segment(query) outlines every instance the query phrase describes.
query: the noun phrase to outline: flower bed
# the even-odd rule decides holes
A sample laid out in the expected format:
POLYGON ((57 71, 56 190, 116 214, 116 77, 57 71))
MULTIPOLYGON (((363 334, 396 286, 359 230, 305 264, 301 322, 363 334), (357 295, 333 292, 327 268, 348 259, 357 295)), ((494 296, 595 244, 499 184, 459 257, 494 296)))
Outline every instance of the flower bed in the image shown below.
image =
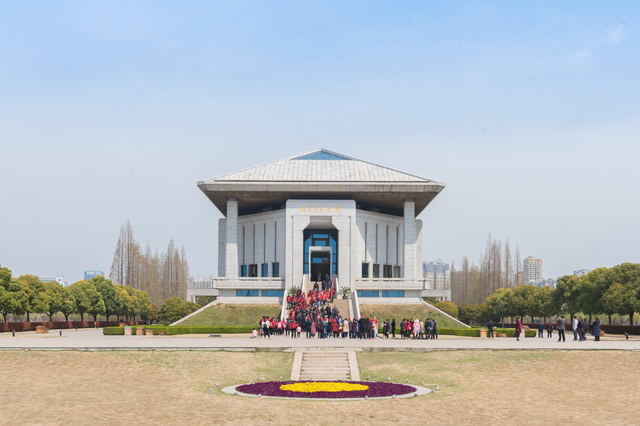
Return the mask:
POLYGON ((418 391, 415 387, 402 384, 379 382, 328 381, 272 381, 241 385, 236 388, 238 392, 255 395, 295 398, 326 398, 330 399, 349 398, 369 398, 398 396, 407 394, 418 391))

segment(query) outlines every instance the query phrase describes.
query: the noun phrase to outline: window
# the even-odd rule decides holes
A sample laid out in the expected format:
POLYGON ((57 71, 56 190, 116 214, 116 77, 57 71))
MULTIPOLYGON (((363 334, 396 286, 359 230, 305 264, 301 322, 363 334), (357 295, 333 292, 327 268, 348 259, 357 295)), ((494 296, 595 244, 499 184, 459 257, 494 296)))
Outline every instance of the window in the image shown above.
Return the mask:
POLYGON ((379 278, 380 276, 380 265, 378 264, 373 264, 373 278, 379 278))
POLYGON ((248 272, 247 265, 241 265, 240 268, 240 277, 245 277, 249 276, 247 274, 248 272))
POLYGON ((279 263, 277 262, 273 263, 272 264, 272 277, 279 277, 279 263))
POLYGON ((283 295, 283 291, 281 290, 262 290, 261 295, 263 297, 282 297, 283 295))
POLYGON ((396 278, 400 278, 400 266, 395 266, 393 267, 394 271, 394 277, 396 278))
POLYGON ((392 278, 393 274, 393 269, 392 265, 384 265, 383 268, 383 277, 386 278, 392 278))
POLYGON ((248 276, 251 277, 257 277, 257 264, 250 264, 248 270, 248 276))
POLYGON ((257 297, 259 291, 257 290, 236 290, 236 297, 257 297))
POLYGON ((267 277, 269 276, 268 273, 269 266, 268 263, 263 263, 262 266, 262 277, 267 277))
POLYGON ((382 297, 404 297, 404 291, 402 290, 394 290, 396 291, 390 290, 383 290, 382 293, 382 297))
POLYGON ((377 297, 375 298, 379 297, 379 292, 376 290, 357 290, 357 293, 358 297, 364 297, 366 298, 377 297))
POLYGON ((362 278, 368 278, 369 276, 369 264, 367 263, 362 263, 362 278))

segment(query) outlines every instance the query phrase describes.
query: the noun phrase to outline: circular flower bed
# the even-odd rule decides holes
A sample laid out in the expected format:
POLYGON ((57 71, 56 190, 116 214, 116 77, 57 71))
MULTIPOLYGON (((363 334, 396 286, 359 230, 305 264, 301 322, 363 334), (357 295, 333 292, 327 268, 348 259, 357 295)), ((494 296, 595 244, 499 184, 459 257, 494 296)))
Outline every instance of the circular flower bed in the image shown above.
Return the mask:
POLYGON ((416 392, 416 388, 408 385, 380 382, 327 381, 275 381, 271 382, 262 382, 237 386, 236 390, 242 393, 256 395, 279 397, 302 398, 328 398, 332 399, 343 398, 369 398, 398 396, 416 392))

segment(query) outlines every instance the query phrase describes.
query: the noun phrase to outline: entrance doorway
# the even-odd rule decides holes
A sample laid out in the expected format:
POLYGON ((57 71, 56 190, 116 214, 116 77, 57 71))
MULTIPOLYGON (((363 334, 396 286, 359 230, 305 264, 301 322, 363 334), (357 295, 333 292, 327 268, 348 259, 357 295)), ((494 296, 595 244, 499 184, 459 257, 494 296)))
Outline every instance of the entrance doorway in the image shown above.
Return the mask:
POLYGON ((327 276, 331 277, 331 251, 321 251, 313 250, 314 246, 310 254, 311 269, 310 280, 320 282, 327 276))
POLYGON ((338 272, 337 265, 338 251, 338 231, 335 229, 308 229, 304 229, 303 236, 304 240, 303 273, 308 276, 309 281, 316 281, 316 279, 320 282, 327 274, 331 280, 338 272))

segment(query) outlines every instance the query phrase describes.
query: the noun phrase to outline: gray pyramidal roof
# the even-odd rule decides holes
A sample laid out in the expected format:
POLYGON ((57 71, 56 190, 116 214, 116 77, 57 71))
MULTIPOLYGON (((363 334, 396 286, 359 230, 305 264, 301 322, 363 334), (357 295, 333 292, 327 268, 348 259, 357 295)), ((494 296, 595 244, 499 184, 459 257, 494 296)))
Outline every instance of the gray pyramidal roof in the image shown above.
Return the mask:
POLYGON ((325 149, 321 149, 312 152, 268 163, 206 180, 205 183, 216 181, 273 182, 435 182, 431 180, 333 152, 325 149))
POLYGON ((223 214, 226 214, 226 204, 229 199, 238 200, 240 214, 247 214, 281 208, 287 199, 354 199, 362 208, 392 214, 401 214, 404 200, 413 199, 416 204, 416 214, 422 211, 444 187, 442 183, 323 149, 272 162, 198 182, 198 186, 223 214))

